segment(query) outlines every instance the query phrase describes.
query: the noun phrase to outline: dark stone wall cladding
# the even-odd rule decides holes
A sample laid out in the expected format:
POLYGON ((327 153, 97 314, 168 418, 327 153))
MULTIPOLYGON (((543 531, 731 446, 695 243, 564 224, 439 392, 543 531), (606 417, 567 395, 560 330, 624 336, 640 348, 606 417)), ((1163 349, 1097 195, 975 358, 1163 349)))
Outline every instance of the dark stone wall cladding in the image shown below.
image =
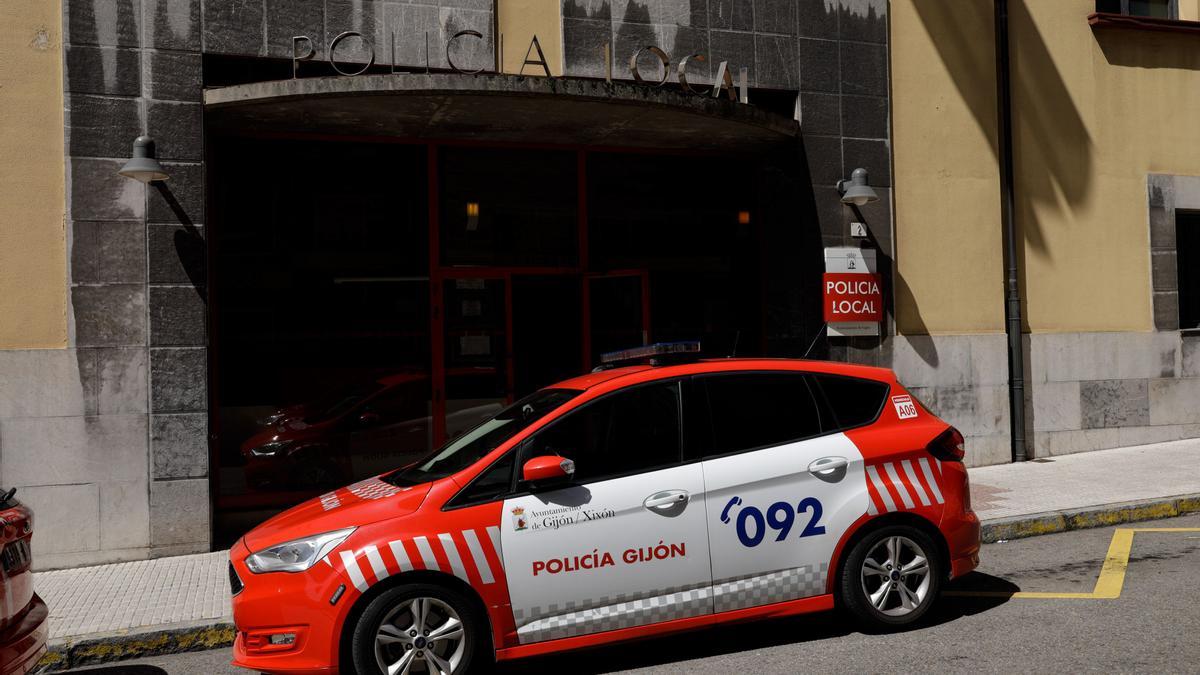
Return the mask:
MULTIPOLYGON (((292 55, 292 36, 310 36, 318 59, 327 59, 330 42, 343 31, 357 31, 370 38, 377 63, 447 68, 445 41, 459 30, 476 29, 486 37, 457 40, 450 56, 463 70, 492 66, 492 0, 436 0, 429 2, 336 0, 69 0, 65 1, 65 93, 71 247, 71 294, 75 343, 85 372, 145 372, 146 414, 136 422, 149 430, 149 549, 162 553, 207 549, 208 511, 204 146, 202 97, 203 53, 287 59, 292 55), (165 185, 148 187, 116 175, 137 134, 149 132, 157 139, 159 156, 171 175, 165 185), (131 353, 142 367, 129 371, 131 353)), ((602 45, 613 44, 614 76, 629 80, 628 59, 637 49, 654 44, 669 53, 673 68, 684 55, 705 54, 688 68, 693 84, 710 84, 718 62, 727 60, 734 76, 746 66, 751 87, 798 92, 804 135, 802 151, 825 244, 843 244, 849 211, 841 207, 834 184, 857 166, 867 167, 882 199, 862 211, 886 251, 890 250, 890 168, 888 144, 888 76, 886 0, 566 0, 562 3, 565 75, 603 77, 602 45)), ((343 40, 336 53, 340 63, 361 63, 369 57, 364 40, 343 40)), ((660 65, 646 54, 641 62, 647 79, 657 78, 660 65)), ((96 415, 127 413, 126 408, 97 409, 96 415)))

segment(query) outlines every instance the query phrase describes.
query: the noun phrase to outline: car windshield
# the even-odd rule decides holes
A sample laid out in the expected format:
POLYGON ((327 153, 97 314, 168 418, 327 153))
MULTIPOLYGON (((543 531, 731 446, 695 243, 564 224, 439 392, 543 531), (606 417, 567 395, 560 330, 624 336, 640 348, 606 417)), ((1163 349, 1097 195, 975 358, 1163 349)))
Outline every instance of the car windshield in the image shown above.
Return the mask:
POLYGON ((388 482, 403 486, 414 485, 444 478, 470 466, 521 431, 581 393, 577 390, 563 389, 546 389, 534 393, 516 402, 452 441, 426 458, 411 466, 384 477, 388 482))

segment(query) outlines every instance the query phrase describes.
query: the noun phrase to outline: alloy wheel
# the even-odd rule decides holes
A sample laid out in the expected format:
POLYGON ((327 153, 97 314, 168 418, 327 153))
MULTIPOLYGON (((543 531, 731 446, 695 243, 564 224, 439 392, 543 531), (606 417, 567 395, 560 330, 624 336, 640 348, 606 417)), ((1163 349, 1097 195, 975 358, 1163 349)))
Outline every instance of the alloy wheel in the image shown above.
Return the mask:
POLYGON ((903 536, 889 536, 879 541, 868 553, 864 559, 861 571, 862 588, 870 605, 884 615, 895 617, 905 616, 921 607, 929 595, 932 580, 930 563, 926 552, 913 540, 903 536))
POLYGON ((443 601, 429 597, 417 597, 402 602, 385 615, 376 633, 375 642, 375 654, 380 670, 387 675, 406 675, 419 673, 442 675, 451 675, 457 672, 465 651, 467 638, 462 620, 452 607, 443 601))

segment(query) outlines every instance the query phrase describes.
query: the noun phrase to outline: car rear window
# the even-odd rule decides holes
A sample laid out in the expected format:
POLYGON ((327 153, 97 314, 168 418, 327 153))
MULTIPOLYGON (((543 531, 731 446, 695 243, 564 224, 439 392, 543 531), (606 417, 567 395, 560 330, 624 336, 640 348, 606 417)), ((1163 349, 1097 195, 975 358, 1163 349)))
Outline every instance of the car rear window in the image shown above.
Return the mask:
POLYGON ((823 431, 819 413, 805 375, 801 373, 738 373, 703 376, 697 379, 707 392, 712 428, 713 448, 710 454, 716 456, 779 445, 819 435, 823 431))
POLYGON ((873 422, 878 416, 885 402, 889 387, 886 383, 856 378, 831 375, 813 375, 813 378, 823 393, 835 418, 833 428, 826 428, 827 432, 861 426, 873 422))

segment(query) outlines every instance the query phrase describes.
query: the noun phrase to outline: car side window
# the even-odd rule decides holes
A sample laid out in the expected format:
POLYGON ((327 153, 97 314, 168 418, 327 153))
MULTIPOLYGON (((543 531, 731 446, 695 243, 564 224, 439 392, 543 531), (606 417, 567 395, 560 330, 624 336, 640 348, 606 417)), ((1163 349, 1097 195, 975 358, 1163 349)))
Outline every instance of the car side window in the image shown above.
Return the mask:
POLYGON ((696 378, 707 393, 712 434, 712 448, 708 455, 717 456, 780 445, 822 434, 820 415, 805 374, 785 372, 717 374, 696 378))
POLYGON ((446 506, 450 507, 465 506, 489 502, 503 497, 509 493, 511 489, 516 451, 510 451, 482 472, 465 488, 456 495, 446 506))
POLYGON ((531 438, 524 446, 522 462, 534 457, 555 454, 575 461, 575 482, 589 482, 617 476, 643 472, 678 464, 681 460, 680 407, 680 385, 676 380, 633 387, 602 398, 566 415, 531 438))
POLYGON ((835 418, 837 430, 852 428, 873 422, 878 416, 886 400, 889 387, 886 383, 858 378, 830 375, 813 375, 814 380, 824 396, 835 418))

